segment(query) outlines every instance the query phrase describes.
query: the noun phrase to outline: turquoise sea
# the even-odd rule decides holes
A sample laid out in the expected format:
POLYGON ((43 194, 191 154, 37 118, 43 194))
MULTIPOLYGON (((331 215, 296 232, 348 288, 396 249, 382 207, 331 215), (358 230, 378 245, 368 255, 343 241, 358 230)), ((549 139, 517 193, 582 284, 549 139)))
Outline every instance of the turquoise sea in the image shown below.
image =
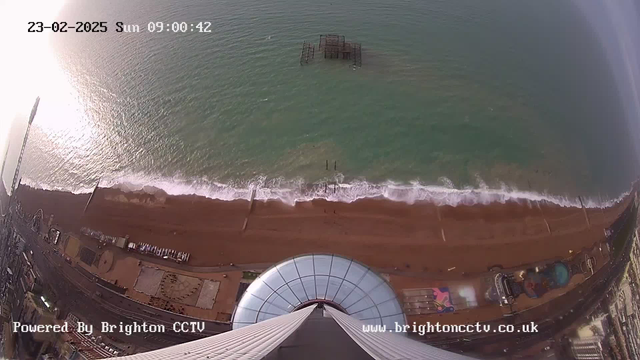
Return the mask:
POLYGON ((483 197, 474 189, 492 193, 489 201, 513 192, 529 198, 539 196, 615 198, 628 189, 639 170, 621 98, 604 49, 582 12, 569 1, 541 1, 405 0, 399 1, 361 0, 335 1, 331 0, 111 1, 68 0, 55 19, 59 21, 108 21, 107 33, 59 33, 50 35, 51 55, 70 93, 68 102, 61 90, 54 99, 43 95, 25 158, 24 182, 40 187, 87 191, 101 178, 101 186, 156 187, 172 193, 194 193, 226 199, 247 196, 247 188, 259 187, 259 197, 305 198, 322 197, 350 201, 358 197, 381 195, 400 200, 458 197, 483 197), (318 42, 319 34, 336 33, 363 45, 362 68, 352 69, 350 61, 326 60, 319 56, 306 66, 298 64, 302 41, 318 42), (211 33, 148 33, 148 22, 211 22, 211 33), (141 33, 115 33, 115 21, 140 25, 141 33), (339 194, 324 194, 324 187, 308 188, 308 183, 339 182, 339 194))

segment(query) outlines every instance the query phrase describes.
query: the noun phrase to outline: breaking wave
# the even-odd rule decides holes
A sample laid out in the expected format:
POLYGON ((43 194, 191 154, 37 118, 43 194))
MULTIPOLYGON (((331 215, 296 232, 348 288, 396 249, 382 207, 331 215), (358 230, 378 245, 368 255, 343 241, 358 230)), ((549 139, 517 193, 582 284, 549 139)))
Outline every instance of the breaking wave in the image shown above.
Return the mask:
MULTIPOLYGON (((477 175, 478 187, 456 188, 451 180, 445 177, 438 178, 441 185, 423 184, 417 181, 402 183, 391 181, 376 184, 361 180, 344 181, 344 176, 340 174, 333 179, 326 179, 310 184, 301 178, 293 179, 258 177, 248 181, 239 181, 223 183, 202 178, 194 179, 175 177, 149 176, 142 173, 101 179, 99 184, 100 188, 115 188, 126 192, 140 191, 151 193, 162 191, 169 195, 196 195, 226 201, 241 199, 249 199, 255 189, 255 200, 279 200, 292 206, 296 203, 318 199, 324 199, 329 201, 350 203, 360 199, 371 198, 385 199, 410 204, 423 201, 449 206, 515 202, 525 203, 536 202, 546 202, 565 207, 581 207, 580 199, 572 197, 520 190, 502 183, 499 188, 491 188, 477 175)), ((32 187, 47 190, 69 191, 76 194, 93 192, 94 185, 73 188, 61 186, 54 186, 24 178, 22 184, 32 187)), ((591 198, 582 198, 584 206, 590 208, 601 208, 610 206, 620 201, 629 194, 629 190, 617 198, 604 200, 591 198)))
POLYGON ((70 192, 74 194, 82 194, 91 193, 94 189, 94 187, 88 187, 80 186, 82 187, 65 186, 53 185, 43 182, 23 177, 20 182, 20 186, 27 186, 33 188, 51 191, 59 191, 70 192))

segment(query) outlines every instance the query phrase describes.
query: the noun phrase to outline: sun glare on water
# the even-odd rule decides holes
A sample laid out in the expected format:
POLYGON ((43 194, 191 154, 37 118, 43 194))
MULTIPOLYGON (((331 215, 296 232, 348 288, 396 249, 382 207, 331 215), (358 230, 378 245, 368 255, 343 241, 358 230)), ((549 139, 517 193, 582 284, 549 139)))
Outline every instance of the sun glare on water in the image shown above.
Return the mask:
MULTIPOLYGON (((28 115, 36 97, 40 96, 41 100, 34 126, 40 127, 63 152, 70 147, 78 148, 89 147, 93 133, 77 91, 72 86, 67 75, 61 68, 51 48, 49 41, 51 36, 62 36, 66 34, 56 34, 46 29, 42 33, 28 32, 29 22, 39 21, 50 25, 64 4, 65 0, 3 0, 0 13, 1 39, 2 56, 0 60, 0 69, 2 81, 0 88, 0 134, 6 134, 10 128, 11 122, 17 115, 24 117, 28 115)), ((7 137, 2 135, 0 139, 0 149, 5 149, 7 137)))

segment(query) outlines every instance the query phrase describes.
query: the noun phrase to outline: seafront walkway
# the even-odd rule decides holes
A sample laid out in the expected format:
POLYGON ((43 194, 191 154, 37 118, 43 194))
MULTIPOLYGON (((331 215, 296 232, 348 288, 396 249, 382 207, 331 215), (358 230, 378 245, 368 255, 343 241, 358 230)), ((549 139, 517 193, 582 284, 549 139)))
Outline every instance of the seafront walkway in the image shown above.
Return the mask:
POLYGON ((132 321, 145 322, 152 324, 163 324, 171 328, 172 324, 177 321, 191 322, 196 321, 204 321, 206 327, 204 333, 195 335, 190 333, 184 334, 169 332, 161 334, 155 334, 153 338, 149 338, 146 334, 135 334, 117 340, 145 349, 161 348, 168 345, 177 344, 226 331, 231 328, 228 324, 181 315, 172 313, 137 302, 113 291, 89 279, 70 264, 66 262, 62 256, 53 251, 54 246, 38 240, 38 236, 24 224, 17 224, 21 221, 15 221, 14 227, 26 241, 28 246, 33 252, 32 258, 38 273, 44 277, 45 284, 52 288, 58 301, 55 305, 72 312, 76 315, 88 320, 96 326, 103 321, 113 324, 123 323, 129 325, 132 321))
MULTIPOLYGON (((87 214, 78 215, 66 208, 58 214, 57 202, 25 204, 25 211, 44 209, 43 223, 49 221, 66 235, 71 234, 76 244, 70 252, 67 239, 56 245, 60 252, 71 258, 69 265, 62 256, 51 256, 60 266, 75 270, 69 279, 86 287, 84 293, 110 312, 121 306, 128 318, 150 311, 158 319, 170 322, 182 313, 189 318, 216 320, 227 327, 238 298, 257 274, 287 257, 304 253, 336 253, 353 257, 386 277, 404 306, 409 322, 474 323, 500 323, 538 317, 546 322, 544 314, 564 310, 563 300, 593 282, 594 274, 576 275, 566 287, 553 290, 535 300, 521 296, 511 307, 500 306, 486 297, 496 272, 513 273, 546 265, 555 262, 580 260, 587 252, 596 259, 595 273, 600 275, 609 262, 609 248, 605 244, 607 233, 630 203, 631 195, 610 209, 591 209, 548 207, 539 208, 522 204, 501 204, 455 208, 389 203, 378 209, 374 200, 355 206, 322 202, 307 203, 291 207, 273 203, 256 203, 247 227, 242 231, 242 223, 247 213, 247 202, 213 202, 214 214, 208 213, 209 200, 185 197, 175 201, 201 202, 199 217, 193 218, 173 202, 159 203, 148 195, 123 194, 111 189, 98 191, 87 214), (193 253, 190 264, 182 264, 109 246, 102 247, 94 240, 76 234, 83 225, 118 236, 130 235, 131 240, 193 253), (182 297, 173 300, 164 295, 162 279, 180 277, 182 284, 212 282, 218 284, 213 308, 203 309, 182 297), (91 282, 84 285, 80 268, 125 290, 123 296, 91 282), (412 312, 411 296, 424 293, 426 312, 412 312), (105 268, 98 266, 103 256, 113 258, 113 264, 105 268), (145 288, 143 274, 158 284, 145 288), (158 305, 158 298, 179 311, 167 313, 167 305, 158 305), (91 260, 81 259, 81 253, 92 253, 91 260), (95 290, 104 295, 96 299, 95 290), (417 222, 426 217, 428 224, 417 222)), ((62 197, 76 203, 80 214, 85 204, 73 194, 47 194, 49 201, 62 197)), ((55 247, 40 241, 44 247, 55 247)))

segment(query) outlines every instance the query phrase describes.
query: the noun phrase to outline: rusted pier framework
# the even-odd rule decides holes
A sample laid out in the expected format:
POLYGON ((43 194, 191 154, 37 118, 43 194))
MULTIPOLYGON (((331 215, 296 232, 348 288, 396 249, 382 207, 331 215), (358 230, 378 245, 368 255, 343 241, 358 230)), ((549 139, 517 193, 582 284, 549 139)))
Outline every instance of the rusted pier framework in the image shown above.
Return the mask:
POLYGON ((302 49, 300 57, 300 65, 307 64, 308 64, 309 60, 314 58, 315 52, 315 45, 307 42, 303 42, 302 49))
MULTIPOLYGON (((325 59, 337 59, 352 60, 354 66, 360 67, 362 65, 361 44, 353 42, 347 42, 344 36, 335 34, 328 34, 324 35, 320 35, 319 40, 318 50, 322 52, 325 59)), ((300 59, 300 65, 307 64, 310 58, 313 59, 315 49, 315 45, 310 44, 305 41, 302 48, 300 59)))

